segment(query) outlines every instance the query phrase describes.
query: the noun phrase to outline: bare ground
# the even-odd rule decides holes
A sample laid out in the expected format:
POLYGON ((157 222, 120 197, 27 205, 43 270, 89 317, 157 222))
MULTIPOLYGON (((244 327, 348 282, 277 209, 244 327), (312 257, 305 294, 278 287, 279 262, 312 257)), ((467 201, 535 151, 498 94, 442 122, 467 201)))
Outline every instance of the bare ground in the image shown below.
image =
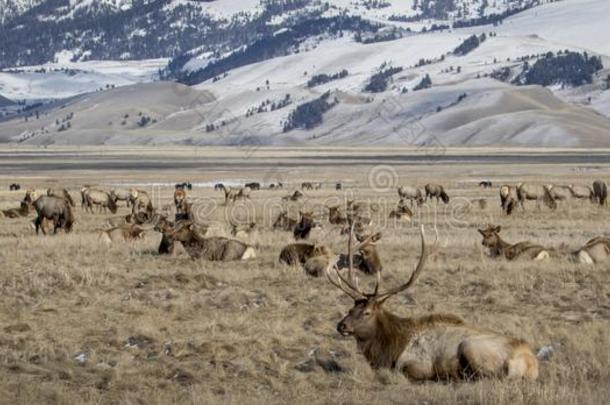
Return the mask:
MULTIPOLYGON (((191 403, 396 403, 605 404, 610 393, 610 270, 608 264, 589 267, 569 263, 566 255, 594 236, 607 233, 610 210, 578 202, 562 203, 556 213, 530 205, 510 219, 500 214, 496 183, 525 181, 562 184, 589 184, 596 178, 607 179, 610 167, 598 161, 530 163, 510 162, 494 165, 473 162, 441 163, 430 158, 425 164, 404 161, 349 165, 322 160, 309 167, 287 152, 262 151, 258 161, 267 160, 267 166, 251 167, 240 150, 198 152, 197 159, 244 161, 244 167, 172 169, 170 164, 157 170, 79 169, 87 157, 74 156, 73 168, 25 169, 0 176, 0 208, 16 207, 24 192, 7 192, 12 181, 41 191, 50 186, 67 186, 76 199, 81 183, 138 184, 152 192, 159 208, 171 202, 173 186, 146 186, 187 181, 200 184, 245 180, 288 183, 283 191, 255 191, 252 203, 230 208, 223 206, 221 194, 206 187, 196 187, 190 194, 200 219, 213 224, 212 233, 228 234, 227 216, 241 220, 255 216, 260 227, 250 240, 258 247, 258 258, 249 262, 217 263, 192 261, 184 254, 172 258, 156 255, 159 235, 151 231, 142 242, 108 246, 101 243, 97 233, 111 214, 85 214, 77 207, 77 224, 72 235, 36 236, 30 226, 32 218, 1 219, 0 238, 0 403, 115 403, 140 404, 191 403), (417 225, 422 222, 433 240, 435 224, 439 234, 439 248, 412 292, 393 298, 387 305, 402 316, 432 312, 454 312, 475 325, 525 339, 537 348, 551 343, 557 349, 551 359, 542 363, 540 379, 533 383, 486 380, 476 382, 415 384, 390 371, 372 371, 358 352, 353 339, 341 337, 334 328, 352 303, 323 278, 309 278, 299 269, 278 264, 279 249, 293 238, 289 233, 272 232, 269 224, 282 198, 303 181, 325 181, 323 190, 307 192, 303 207, 321 211, 322 204, 353 196, 378 203, 381 209, 374 219, 384 234, 379 246, 384 268, 383 285, 391 286, 407 278, 419 254, 417 225), (553 259, 541 263, 493 261, 482 252, 477 226, 500 224, 508 241, 530 240, 558 249, 553 259), (429 203, 422 207, 411 224, 385 220, 397 200, 395 184, 423 185, 429 181, 445 184, 452 199, 448 206, 429 203), (329 350, 345 371, 331 374, 309 362, 311 349, 329 350), (477 181, 490 178, 495 184, 492 190, 479 189, 477 181), (470 202, 481 197, 489 202, 484 210, 470 202), (294 162, 280 170, 273 167, 276 160, 294 162), (331 185, 341 179, 347 187, 338 193, 331 185)), ((311 237, 338 252, 345 250, 346 239, 321 216, 324 227, 311 237)), ((187 151, 141 151, 142 160, 166 153, 167 159, 179 161, 187 151)), ((27 158, 38 164, 47 158, 35 153, 27 158)), ((110 158, 121 163, 120 153, 113 151, 110 158)), ((341 152, 352 160, 358 152, 341 152)))

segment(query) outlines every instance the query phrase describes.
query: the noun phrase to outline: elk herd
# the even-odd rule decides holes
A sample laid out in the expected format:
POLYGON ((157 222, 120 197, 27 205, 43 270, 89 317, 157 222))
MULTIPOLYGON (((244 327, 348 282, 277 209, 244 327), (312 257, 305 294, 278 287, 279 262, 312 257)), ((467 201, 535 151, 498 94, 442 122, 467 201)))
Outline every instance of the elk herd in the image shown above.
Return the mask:
MULTIPOLYGON (((312 277, 326 277, 329 282, 353 299, 353 306, 337 326, 337 331, 343 336, 353 336, 359 349, 372 368, 392 368, 413 380, 469 380, 483 377, 536 379, 538 374, 538 360, 530 345, 522 340, 489 331, 467 323, 458 316, 450 314, 429 314, 417 317, 402 318, 386 310, 383 304, 390 298, 413 287, 417 279, 424 270, 430 252, 438 249, 438 240, 428 247, 422 224, 420 230, 421 250, 417 264, 406 282, 384 291, 380 290, 383 263, 377 247, 384 235, 373 227, 373 217, 380 209, 379 204, 347 198, 343 204, 326 205, 327 225, 312 211, 301 209, 296 217, 283 208, 271 224, 271 229, 291 235, 293 239, 280 250, 278 260, 285 265, 297 267, 312 277), (335 227, 340 235, 347 235, 347 252, 335 252, 328 246, 311 240, 312 231, 323 226, 335 227), (375 276, 373 291, 367 292, 360 287, 358 274, 375 276)), ((188 194, 190 183, 178 183, 175 188, 172 207, 157 208, 147 191, 135 188, 108 189, 85 184, 80 190, 82 213, 117 213, 121 204, 129 210, 128 214, 106 218, 108 227, 98 230, 100 239, 108 243, 115 243, 141 239, 146 232, 153 231, 162 234, 158 250, 159 255, 174 255, 180 246, 192 259, 212 261, 241 261, 257 259, 256 244, 244 242, 258 228, 256 223, 239 224, 229 221, 231 237, 208 235, 209 226, 196 220, 188 194)), ((527 202, 534 202, 540 210, 542 204, 553 210, 557 209, 557 203, 569 200, 586 200, 604 207, 608 198, 605 182, 595 181, 591 187, 571 185, 560 186, 523 183, 499 186, 500 206, 505 215, 514 215, 517 209, 524 210, 527 202)), ((36 233, 62 230, 67 233, 73 231, 75 222, 75 201, 67 189, 48 188, 43 194, 28 189, 19 207, 1 211, 3 218, 27 217, 33 210, 37 214, 32 224, 36 233)), ((526 241, 511 244, 501 237, 502 226, 490 225, 478 231, 490 258, 505 260, 545 260, 561 254, 558 250, 526 241)), ((435 206, 441 203, 449 204, 451 198, 441 184, 426 184, 423 189, 407 186, 397 187, 398 203, 389 213, 390 218, 400 221, 411 221, 416 209, 429 201, 435 206)), ((588 241, 579 249, 568 253, 569 258, 582 264, 610 263, 610 237, 598 236, 588 241)), ((240 187, 228 187, 218 182, 213 189, 223 191, 225 204, 252 199, 252 192, 260 190, 261 184, 253 182, 240 187)), ((304 198, 303 191, 318 190, 322 183, 303 182, 300 187, 281 201, 297 203, 304 198)), ((284 189, 284 184, 278 183, 268 189, 273 190, 284 189)), ((490 188, 493 184, 487 180, 480 183, 481 187, 490 188)), ((334 190, 343 190, 341 183, 334 190)))

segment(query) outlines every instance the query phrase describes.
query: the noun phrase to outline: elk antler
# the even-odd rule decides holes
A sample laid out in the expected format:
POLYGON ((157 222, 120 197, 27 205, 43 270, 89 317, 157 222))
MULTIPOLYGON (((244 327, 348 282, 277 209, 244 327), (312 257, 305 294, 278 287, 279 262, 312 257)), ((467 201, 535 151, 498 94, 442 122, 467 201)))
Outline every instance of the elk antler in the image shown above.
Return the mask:
POLYGON ((326 267, 326 273, 327 277, 331 284, 343 291, 353 299, 356 300, 365 298, 366 296, 347 283, 344 279, 340 274, 337 267, 336 263, 332 264, 328 264, 330 265, 326 267), (331 275, 331 268, 334 269, 337 276, 337 281, 335 281, 331 275), (343 285, 345 282, 345 287, 343 285))
MULTIPOLYGON (((406 283, 398 286, 382 293, 375 294, 375 299, 380 302, 384 301, 388 298, 402 291, 406 290, 412 286, 416 280, 423 269, 427 258, 426 246, 424 230, 423 224, 420 228, 421 240, 421 252, 419 260, 417 265, 415 269, 406 283)), ((377 285, 376 288, 377 291, 377 285)))

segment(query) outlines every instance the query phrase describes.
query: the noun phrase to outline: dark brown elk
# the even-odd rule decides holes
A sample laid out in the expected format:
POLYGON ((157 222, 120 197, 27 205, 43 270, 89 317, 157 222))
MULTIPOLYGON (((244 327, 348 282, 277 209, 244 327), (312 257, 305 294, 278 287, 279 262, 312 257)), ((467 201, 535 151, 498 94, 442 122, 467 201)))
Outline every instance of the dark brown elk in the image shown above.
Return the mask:
POLYGON ((417 265, 407 282, 383 292, 379 290, 380 278, 379 272, 373 291, 368 293, 361 290, 351 268, 347 278, 341 275, 336 266, 329 266, 326 270, 328 280, 354 300, 354 304, 350 311, 337 325, 337 331, 344 336, 353 336, 360 351, 373 369, 387 368, 401 372, 407 378, 415 381, 432 380, 468 380, 485 377, 498 378, 519 378, 536 379, 538 375, 538 360, 529 345, 522 340, 498 334, 466 324, 460 317, 449 314, 429 314, 421 316, 404 318, 387 311, 384 307, 386 300, 412 287, 424 268, 427 256, 423 227, 421 231, 421 254, 417 265))
MULTIPOLYGON (((355 236, 359 243, 355 248, 349 247, 350 242, 348 242, 348 254, 341 254, 337 263, 338 270, 350 268, 350 252, 355 252, 351 257, 353 268, 357 269, 366 274, 375 274, 380 273, 383 269, 382 263, 375 244, 381 239, 382 234, 379 232, 365 236, 355 236)), ((354 229, 350 227, 350 234, 353 235, 354 229)))
POLYGON ((293 231, 299 221, 297 219, 290 217, 287 211, 281 211, 278 216, 274 222, 272 226, 273 229, 279 229, 285 231, 293 231))
POLYGON ((600 180, 595 180, 593 184, 593 201, 601 206, 605 206, 607 202, 608 192, 606 183, 600 180))
POLYGON ((304 190, 313 190, 314 187, 312 183, 310 182, 303 182, 301 185, 301 189, 304 190))
POLYGON ((109 243, 114 243, 130 241, 142 239, 146 230, 145 228, 139 225, 133 224, 125 224, 120 226, 104 230, 99 230, 100 237, 104 242, 109 243))
POLYGON ((31 206, 33 203, 38 197, 38 193, 34 190, 27 190, 23 200, 25 203, 31 206))
POLYGON ((335 186, 335 190, 340 191, 338 190, 342 190, 342 183, 336 183, 335 186))
POLYGON ((492 181, 488 180, 484 180, 479 183, 479 187, 488 188, 492 188, 493 186, 493 185, 492 181))
POLYGON ((425 200, 432 199, 432 197, 436 198, 437 204, 439 200, 442 200, 444 204, 448 204, 450 200, 449 196, 445 191, 442 185, 436 184, 426 184, 424 188, 425 190, 425 200))
POLYGON ((172 235, 174 231, 179 229, 184 226, 191 225, 193 226, 194 231, 199 238, 204 238, 208 230, 208 226, 200 224, 197 224, 191 221, 177 221, 174 223, 170 221, 164 216, 160 216, 154 225, 154 230, 161 233, 162 237, 158 249, 158 254, 166 254, 175 255, 176 253, 177 242, 172 235))
POLYGON ((536 201, 537 208, 540 208, 540 202, 542 202, 549 208, 553 210, 557 208, 557 203, 552 197, 549 191, 548 187, 541 185, 535 185, 524 183, 520 183, 517 188, 517 193, 519 200, 520 204, 524 207, 525 201, 530 200, 536 201))
POLYGON ((329 223, 335 225, 343 225, 347 223, 347 218, 346 214, 342 212, 341 208, 338 206, 328 206, 329 212, 329 223))
POLYGON ((590 240, 582 247, 578 250, 572 253, 571 258, 574 261, 581 264, 589 264, 587 265, 602 263, 606 263, 610 262, 610 237, 600 236, 601 237, 596 237, 590 240))
POLYGON ((75 204, 69 192, 65 189, 64 189, 51 188, 47 189, 47 196, 52 196, 64 198, 67 200, 71 207, 75 207, 75 204))
POLYGON ((217 191, 226 189, 225 188, 225 187, 223 183, 216 183, 214 186, 214 190, 217 191))
POLYGON ((253 247, 240 241, 223 237, 204 237, 199 233, 195 224, 186 222, 170 230, 166 230, 167 236, 175 241, 181 242, 184 248, 191 258, 212 261, 224 261, 245 260, 255 258, 256 254, 253 247))
POLYGON ((389 219, 397 219, 402 220, 409 221, 413 218, 413 213, 409 207, 408 207, 403 199, 401 199, 398 204, 396 208, 392 210, 389 214, 389 219))
POLYGON ((244 186, 244 188, 248 188, 252 190, 253 191, 257 191, 261 189, 260 183, 256 182, 249 182, 251 183, 246 183, 244 186))
POLYGON ((310 234, 312 229, 317 226, 314 216, 313 212, 300 212, 300 221, 296 224, 294 228, 293 233, 294 238, 298 240, 301 239, 307 239, 310 234))
POLYGON ((37 217, 35 221, 35 227, 37 235, 41 228, 45 235, 46 231, 43 225, 43 220, 46 219, 52 221, 54 228, 54 233, 57 233, 57 229, 64 229, 66 233, 71 232, 75 220, 70 205, 66 199, 59 197, 43 195, 33 202, 33 206, 37 213, 37 217))
POLYGON ((424 199, 423 194, 421 190, 417 188, 405 186, 401 186, 397 189, 400 200, 409 200, 412 208, 415 201, 419 207, 424 203, 424 199))
POLYGON ((187 202, 187 195, 185 190, 181 188, 175 190, 174 195, 174 203, 176 211, 175 216, 175 221, 182 220, 189 220, 193 219, 191 209, 192 205, 187 202))
POLYGON ((116 213, 118 208, 115 201, 108 192, 102 190, 92 189, 88 189, 85 194, 86 204, 87 209, 91 212, 93 212, 93 207, 96 206, 98 207, 99 211, 109 209, 112 214, 116 213))
POLYGON ((488 225, 487 229, 478 229, 483 238, 482 245, 488 249, 490 258, 503 257, 508 260, 523 259, 535 260, 536 261, 550 258, 550 250, 540 245, 534 244, 528 241, 525 241, 514 244, 509 243, 503 240, 499 235, 501 231, 501 226, 488 225))
POLYGON ((304 265, 310 258, 323 255, 329 256, 333 253, 325 246, 299 242, 286 245, 281 251, 279 257, 279 262, 289 265, 304 265))
POLYGON ((9 187, 9 191, 17 191, 21 189, 21 185, 17 183, 11 183, 9 187))
POLYGON ((588 200, 594 203, 594 197, 592 188, 588 186, 573 185, 569 185, 568 188, 570 192, 573 199, 582 200, 588 200))
POLYGON ((508 185, 504 185, 500 187, 500 192, 501 208, 507 215, 511 215, 514 210, 520 203, 518 194, 517 187, 508 185))

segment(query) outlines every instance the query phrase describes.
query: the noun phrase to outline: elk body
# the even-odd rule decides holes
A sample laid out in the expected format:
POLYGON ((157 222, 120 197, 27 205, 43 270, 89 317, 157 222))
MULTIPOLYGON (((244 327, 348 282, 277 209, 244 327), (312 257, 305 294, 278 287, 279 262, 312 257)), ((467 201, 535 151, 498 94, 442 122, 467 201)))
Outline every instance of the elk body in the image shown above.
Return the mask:
POLYGON ((23 201, 22 201, 20 205, 20 208, 13 208, 4 210, 0 210, 0 213, 2 217, 14 219, 14 218, 23 217, 27 217, 29 214, 29 204, 23 201))
POLYGON ((122 242, 131 241, 144 238, 143 237, 146 229, 140 226, 135 224, 126 224, 104 230, 99 231, 101 239, 108 244, 122 242))
POLYGON ((426 184, 424 188, 425 190, 425 198, 426 202, 429 198, 436 198, 437 204, 440 198, 443 202, 443 203, 448 204, 450 200, 449 196, 445 191, 442 185, 436 184, 426 184))
MULTIPOLYGON (((365 237, 361 236, 357 236, 359 243, 354 249, 349 250, 355 252, 352 256, 352 267, 366 274, 380 274, 383 269, 381 259, 377 250, 376 243, 381 239, 382 235, 379 231, 376 233, 365 237)), ((350 268, 350 253, 346 254, 341 254, 337 263, 338 270, 350 268)), ((350 233, 353 233, 353 228, 350 228, 350 233)))
POLYGON ((607 201, 608 194, 607 187, 606 183, 600 180, 596 180, 593 184, 593 201, 597 203, 601 206, 605 206, 607 201))
POLYGON ((96 206, 98 207, 99 211, 109 209, 112 214, 117 213, 117 206, 115 201, 108 192, 102 190, 94 189, 87 189, 84 194, 85 200, 86 202, 85 207, 89 212, 93 213, 93 207, 96 206))
POLYGON ((293 232, 294 238, 298 240, 301 239, 307 239, 310 234, 312 229, 317 226, 314 216, 313 212, 300 212, 300 218, 299 222, 295 226, 293 232))
POLYGON ((192 223, 187 222, 166 232, 168 237, 175 241, 181 242, 184 248, 191 258, 213 261, 224 261, 245 260, 255 258, 256 254, 253 247, 240 241, 223 237, 205 237, 198 232, 196 226, 192 223))
POLYGON ((503 240, 499 235, 502 227, 490 225, 485 229, 478 229, 479 233, 483 236, 482 245, 487 248, 488 248, 490 257, 504 257, 508 260, 514 260, 523 258, 533 260, 543 260, 550 257, 549 250, 540 245, 534 244, 528 241, 520 242, 515 244, 511 244, 503 240))
POLYGON ((114 199, 115 203, 119 201, 121 201, 125 202, 126 206, 130 208, 131 200, 131 195, 130 190, 126 189, 116 188, 110 191, 110 196, 114 199))
POLYGON ((568 185, 568 189, 570 192, 573 199, 584 200, 588 200, 593 202, 594 197, 592 188, 588 186, 572 185, 568 185))
POLYGON ((351 266, 347 280, 334 266, 335 276, 331 274, 333 266, 329 266, 326 271, 329 281, 348 295, 354 300, 354 305, 346 316, 337 325, 338 332, 344 336, 353 336, 360 351, 373 369, 388 368, 401 372, 407 378, 418 381, 427 380, 453 380, 485 377, 504 378, 502 377, 536 379, 538 375, 538 361, 530 346, 522 340, 487 331, 467 324, 458 316, 447 314, 431 314, 415 317, 402 318, 386 310, 383 305, 387 299, 410 288, 424 268, 427 257, 423 226, 421 232, 421 253, 418 264, 406 283, 383 292, 379 291, 379 275, 372 293, 363 292, 354 281, 351 266))
POLYGON ((599 263, 610 262, 610 237, 601 236, 589 240, 585 245, 575 252, 573 252, 571 257, 573 261, 583 264, 597 264, 599 263))
POLYGON ((514 210, 520 202, 517 190, 517 187, 512 186, 508 185, 504 185, 500 187, 500 192, 501 208, 507 215, 511 215, 514 210))
POLYGON ((525 201, 530 200, 536 201, 537 208, 540 208, 540 202, 542 202, 549 208, 553 210, 557 208, 557 204, 550 193, 549 188, 545 186, 522 183, 517 188, 517 193, 519 200, 520 204, 524 207, 525 201))
POLYGON ((66 199, 59 197, 43 195, 33 202, 33 206, 37 213, 37 217, 35 221, 35 227, 37 235, 40 229, 46 234, 45 226, 42 226, 45 219, 51 221, 54 225, 54 233, 57 233, 58 228, 64 229, 68 233, 71 231, 74 223, 74 216, 71 207, 66 199))
POLYGON ((545 188, 547 188, 551 198, 555 201, 568 201, 572 196, 569 186, 560 186, 550 185, 545 188))
POLYGON ((279 257, 279 262, 289 265, 304 265, 307 261, 313 257, 325 255, 326 256, 331 255, 331 251, 325 246, 299 242, 286 245, 281 251, 279 257))
POLYGON ((413 187, 404 186, 400 186, 397 190, 400 200, 409 200, 412 208, 415 201, 419 207, 424 203, 424 199, 423 194, 421 190, 413 187))
POLYGON ((47 196, 52 196, 64 198, 67 200, 71 207, 75 207, 75 204, 69 192, 65 189, 64 189, 51 188, 47 189, 47 196))

